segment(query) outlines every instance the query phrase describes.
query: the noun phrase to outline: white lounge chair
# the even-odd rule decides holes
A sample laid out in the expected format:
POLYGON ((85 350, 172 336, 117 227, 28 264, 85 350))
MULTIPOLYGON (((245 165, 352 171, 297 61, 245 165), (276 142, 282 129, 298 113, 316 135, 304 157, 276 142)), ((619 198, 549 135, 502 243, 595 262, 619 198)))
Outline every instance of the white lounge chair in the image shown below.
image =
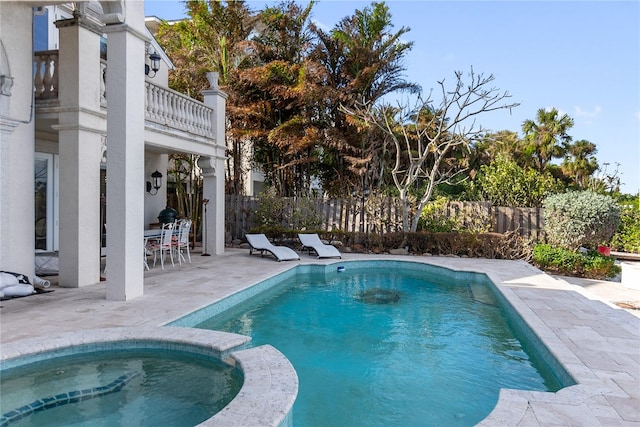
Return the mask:
POLYGON ((279 262, 285 260, 299 260, 300 258, 296 252, 285 246, 276 246, 271 243, 264 234, 245 234, 250 247, 250 256, 254 251, 260 251, 261 256, 263 256, 265 251, 271 253, 279 262))
POLYGON ((341 254, 337 248, 331 245, 324 244, 319 238, 318 234, 298 234, 299 239, 302 244, 302 250, 309 250, 309 254, 313 250, 317 254, 318 258, 327 258, 336 257, 341 258, 341 254))

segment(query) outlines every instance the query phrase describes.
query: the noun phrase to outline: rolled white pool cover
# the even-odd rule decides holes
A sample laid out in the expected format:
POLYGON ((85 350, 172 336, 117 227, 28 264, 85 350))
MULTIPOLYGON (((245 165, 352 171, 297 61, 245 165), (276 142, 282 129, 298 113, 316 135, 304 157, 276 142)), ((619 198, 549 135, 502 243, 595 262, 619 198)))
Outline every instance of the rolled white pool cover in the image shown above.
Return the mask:
POLYGON ((49 288, 51 284, 49 280, 46 280, 41 278, 37 276, 34 276, 33 281, 33 286, 36 288, 44 289, 49 288))

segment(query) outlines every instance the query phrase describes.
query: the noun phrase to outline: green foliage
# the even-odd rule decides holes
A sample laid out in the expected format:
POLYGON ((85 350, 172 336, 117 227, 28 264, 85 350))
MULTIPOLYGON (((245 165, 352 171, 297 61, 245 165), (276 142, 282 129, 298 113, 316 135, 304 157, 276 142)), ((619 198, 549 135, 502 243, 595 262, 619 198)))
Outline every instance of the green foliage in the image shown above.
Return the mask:
POLYGON ((322 223, 322 219, 316 209, 314 199, 309 197, 299 197, 290 199, 277 196, 275 191, 271 187, 259 195, 258 207, 254 214, 256 216, 258 227, 269 228, 288 227, 289 229, 302 230, 310 230, 319 228, 322 223))
POLYGON ((533 169, 525 170, 514 161, 502 155, 498 155, 489 165, 483 165, 476 181, 477 190, 484 199, 491 201, 494 205, 501 206, 528 207, 536 207, 540 206, 545 196, 561 190, 561 185, 549 173, 541 173, 533 169))
POLYGON ((418 230, 423 230, 431 232, 457 232, 486 233, 490 227, 490 219, 488 216, 488 212, 479 205, 470 204, 463 206, 454 202, 450 207, 451 201, 446 197, 442 196, 438 196, 424 206, 418 222, 418 230), (464 206, 464 210, 459 208, 464 206), (447 213, 449 209, 452 213, 447 213))
POLYGON ((605 256, 593 250, 586 253, 574 251, 559 247, 554 247, 548 244, 539 244, 534 247, 533 254, 533 262, 540 268, 558 274, 596 279, 604 279, 613 277, 620 273, 621 269, 615 262, 615 258, 610 256, 605 256))
POLYGON ((440 196, 432 200, 423 209, 418 224, 418 230, 424 230, 432 232, 450 232, 456 230, 460 225, 456 218, 450 218, 445 211, 449 200, 445 197, 440 196))
POLYGON ((526 144, 524 152, 529 156, 533 166, 542 173, 553 158, 562 158, 566 152, 567 146, 570 142, 572 138, 566 132, 574 126, 574 120, 566 114, 560 115, 560 113, 556 108, 548 109, 538 109, 536 117, 536 121, 532 120, 525 120, 522 127, 526 144))
MULTIPOLYGON (((306 230, 306 232, 316 232, 322 240, 342 242, 342 251, 346 252, 367 253, 386 253, 393 249, 401 247, 406 247, 410 253, 421 255, 427 253, 433 255, 448 255, 492 259, 530 259, 531 249, 530 243, 516 233, 484 233, 450 232, 433 233, 429 232, 392 232, 383 234, 355 232, 315 230, 306 230)), ((269 239, 293 248, 299 248, 296 235, 301 231, 280 226, 261 226, 250 229, 251 233, 264 233, 269 239)))
POLYGON ((620 222, 620 208, 613 198, 590 191, 560 193, 547 197, 544 201, 544 209, 545 233, 550 244, 571 250, 575 250, 582 246, 594 248, 595 246, 609 242, 620 222))
POLYGON ((632 206, 622 209, 620 224, 611 241, 611 246, 613 250, 632 253, 640 253, 640 210, 638 207, 638 198, 632 206))
POLYGON ((258 207, 254 213, 257 220, 258 225, 264 227, 276 227, 281 226, 285 215, 285 199, 279 196, 271 189, 267 189, 259 195, 258 202, 258 207))
POLYGON ((319 228, 322 224, 322 219, 316 209, 314 198, 306 197, 296 197, 291 211, 291 228, 299 230, 313 230, 319 228))
POLYGON ((589 251, 585 256, 585 276, 595 279, 601 279, 612 278, 621 272, 621 267, 615 264, 615 257, 602 255, 596 251, 589 251))

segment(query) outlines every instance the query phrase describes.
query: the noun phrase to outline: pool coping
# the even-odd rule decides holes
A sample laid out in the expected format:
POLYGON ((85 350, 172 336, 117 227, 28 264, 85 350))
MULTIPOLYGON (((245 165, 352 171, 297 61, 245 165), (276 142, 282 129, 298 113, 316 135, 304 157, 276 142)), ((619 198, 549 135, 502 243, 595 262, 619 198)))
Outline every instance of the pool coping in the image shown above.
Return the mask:
POLYGON ((485 273, 578 384, 553 393, 529 392, 502 389, 497 406, 479 425, 485 426, 611 425, 640 427, 640 319, 613 305, 599 300, 580 286, 546 274, 524 261, 516 261, 426 256, 344 254, 342 260, 320 260, 310 257, 302 257, 301 261, 279 263, 267 257, 249 256, 246 250, 226 249, 224 254, 207 257, 194 257, 194 263, 173 269, 145 273, 145 296, 126 302, 105 301, 105 282, 78 289, 61 288, 52 293, 2 304, 0 327, 2 331, 0 353, 5 354, 6 343, 26 337, 37 337, 41 340, 60 331, 69 331, 92 327, 128 327, 135 324, 159 327, 250 287, 297 265, 337 264, 353 260, 402 260, 429 264, 457 271, 485 273), (48 322, 40 322, 33 329, 22 325, 47 315, 48 322))
MULTIPOLYGON (((544 425, 575 425, 594 426, 613 422, 617 425, 627 422, 635 422, 640 416, 632 409, 637 403, 637 394, 628 386, 613 385, 601 377, 602 373, 595 371, 578 357, 573 349, 561 337, 561 327, 551 328, 528 302, 521 283, 506 280, 489 269, 453 267, 449 265, 440 265, 432 258, 391 259, 386 257, 380 260, 429 265, 443 269, 454 279, 464 279, 466 274, 484 274, 493 286, 498 298, 513 320, 526 323, 526 328, 519 327, 521 333, 527 334, 525 338, 535 344, 545 346, 536 355, 549 365, 562 383, 573 383, 556 392, 549 392, 501 389, 497 404, 488 416, 476 426, 495 426, 536 425, 534 420, 545 419, 544 425), (590 400, 598 403, 592 405, 597 411, 590 410, 590 400)), ((293 274, 309 272, 313 269, 322 270, 326 273, 349 264, 372 261, 368 260, 333 260, 323 263, 309 263, 297 265, 252 286, 235 292, 222 301, 223 310, 218 307, 211 309, 216 303, 203 307, 169 323, 171 325, 192 326, 243 300, 270 288, 273 284, 293 274)), ((595 316, 610 309, 600 301, 589 301, 579 309, 582 317, 588 318, 590 309, 595 316)), ((563 284, 551 282, 544 284, 560 297, 577 291, 563 284)), ((544 282, 551 278, 528 264, 522 263, 535 276, 529 279, 533 282, 544 282)), ((622 346, 622 358, 633 353, 633 346, 622 346)), ((640 320, 624 312, 628 316, 626 320, 640 324, 640 320)), ((633 358, 627 360, 626 370, 633 369, 633 358)), ((638 336, 630 335, 627 340, 639 342, 638 336)), ((623 380, 638 380, 637 376, 623 380)), ((536 283, 540 288, 544 283, 536 283)))
POLYGON ((613 425, 640 425, 640 319, 622 310, 613 309, 602 302, 588 299, 576 287, 555 279, 523 261, 515 261, 531 272, 525 283, 520 279, 505 280, 503 276, 490 270, 458 268, 454 271, 484 272, 511 308, 517 314, 576 383, 555 392, 548 392, 501 389, 498 402, 490 414, 476 426, 482 427, 507 426, 539 426, 565 425, 588 426, 613 425), (541 292, 549 293, 541 302, 541 292))
POLYGON ((298 377, 293 367, 283 354, 270 345, 266 345, 243 349, 250 341, 250 337, 217 331, 167 326, 161 327, 111 328, 86 330, 66 333, 44 339, 38 338, 26 339, 3 344, 1 358, 4 369, 54 357, 76 354, 88 346, 97 345, 101 348, 128 349, 160 348, 170 350, 180 350, 194 352, 204 356, 214 357, 239 368, 243 375, 243 383, 237 395, 222 410, 198 425, 203 426, 222 426, 235 427, 243 425, 284 426, 291 426, 291 412, 298 390, 298 377))

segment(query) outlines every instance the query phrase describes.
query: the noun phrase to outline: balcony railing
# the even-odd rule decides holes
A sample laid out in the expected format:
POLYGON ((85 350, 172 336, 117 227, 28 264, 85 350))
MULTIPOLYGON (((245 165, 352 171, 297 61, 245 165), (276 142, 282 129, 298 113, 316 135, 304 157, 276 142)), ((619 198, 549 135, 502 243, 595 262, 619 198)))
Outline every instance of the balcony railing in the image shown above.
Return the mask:
MULTIPOLYGON (((145 85, 146 94, 145 101, 145 119, 154 123, 200 136, 214 136, 215 113, 213 109, 200 102, 173 90, 156 85, 146 80, 145 85)), ((57 72, 58 50, 36 52, 34 56, 34 87, 36 100, 45 100, 58 99, 58 77, 57 72)), ((101 92, 100 106, 106 107, 106 62, 101 59, 101 92)))
POLYGON ((145 85, 146 89, 146 98, 145 119, 149 121, 198 135, 205 136, 213 136, 214 132, 215 115, 213 109, 207 106, 202 103, 173 90, 155 85, 147 81, 145 85))
POLYGON ((42 99, 52 99, 58 97, 58 79, 57 70, 58 50, 50 50, 46 51, 36 52, 34 56, 34 84, 35 98, 39 100, 42 99))

